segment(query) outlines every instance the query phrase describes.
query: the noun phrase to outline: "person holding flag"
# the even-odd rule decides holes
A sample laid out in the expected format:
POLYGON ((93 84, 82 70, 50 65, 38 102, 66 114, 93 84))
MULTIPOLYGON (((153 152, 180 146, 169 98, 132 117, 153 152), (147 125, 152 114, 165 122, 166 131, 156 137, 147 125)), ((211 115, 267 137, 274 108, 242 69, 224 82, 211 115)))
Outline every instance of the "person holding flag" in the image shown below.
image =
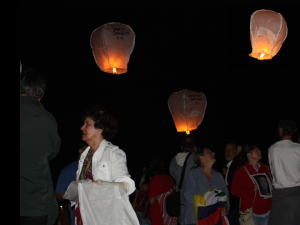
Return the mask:
POLYGON ((215 157, 215 153, 206 147, 203 147, 198 149, 194 156, 195 163, 198 167, 190 171, 186 180, 184 196, 186 204, 185 205, 185 225, 220 224, 229 224, 226 216, 229 209, 229 198, 228 200, 229 193, 225 182, 222 175, 212 169, 212 167, 216 160, 215 157))

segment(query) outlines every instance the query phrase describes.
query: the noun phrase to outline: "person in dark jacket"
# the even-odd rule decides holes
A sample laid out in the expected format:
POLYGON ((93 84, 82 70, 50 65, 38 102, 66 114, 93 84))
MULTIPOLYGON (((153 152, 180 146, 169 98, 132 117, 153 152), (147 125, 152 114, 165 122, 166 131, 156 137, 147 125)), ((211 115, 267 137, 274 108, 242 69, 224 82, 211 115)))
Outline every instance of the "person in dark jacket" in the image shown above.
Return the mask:
POLYGON ((53 115, 46 110, 40 101, 44 94, 46 86, 45 77, 35 70, 30 69, 20 73, 20 225, 28 225, 32 224, 41 225, 54 224, 57 218, 58 210, 57 201, 55 197, 53 184, 48 161, 54 158, 58 154, 61 140, 57 132, 57 125, 53 115))
POLYGON ((228 163, 227 164, 227 169, 225 177, 225 181, 228 187, 229 193, 230 211, 229 209, 228 215, 227 217, 230 223, 230 225, 239 225, 239 198, 231 194, 231 185, 234 174, 238 168, 244 165, 244 163, 239 156, 241 149, 238 149, 237 145, 233 143, 228 143, 225 147, 225 157, 228 163))

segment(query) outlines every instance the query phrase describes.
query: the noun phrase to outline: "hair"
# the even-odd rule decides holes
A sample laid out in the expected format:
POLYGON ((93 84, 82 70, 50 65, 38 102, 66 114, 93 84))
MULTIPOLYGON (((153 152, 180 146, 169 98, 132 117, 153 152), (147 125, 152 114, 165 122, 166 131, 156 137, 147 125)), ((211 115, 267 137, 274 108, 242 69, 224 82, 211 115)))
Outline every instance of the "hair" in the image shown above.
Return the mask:
POLYGON ((234 149, 235 147, 238 152, 238 148, 236 144, 232 142, 230 142, 226 144, 226 146, 229 145, 229 144, 234 146, 234 149))
POLYGON ((182 139, 182 141, 181 146, 182 144, 183 150, 183 151, 188 150, 193 150, 196 145, 196 142, 194 138, 188 136, 182 139))
POLYGON ((201 147, 196 149, 198 150, 195 152, 194 159, 194 163, 199 167, 201 167, 201 163, 200 156, 204 156, 204 152, 205 148, 208 148, 206 147, 201 147))
POLYGON ((87 148, 84 148, 89 146, 83 141, 80 141, 78 145, 78 149, 80 149, 85 150, 87 148))
POLYGON ((242 153, 241 155, 242 159, 246 161, 247 162, 249 162, 249 160, 247 156, 247 154, 252 152, 255 148, 259 148, 257 144, 255 143, 250 143, 245 145, 244 145, 242 149, 242 153))
POLYGON ((31 68, 21 72, 20 77, 20 94, 24 94, 27 96, 29 96, 38 99, 42 97, 45 91, 46 87, 46 80, 44 76, 36 70, 31 68))
POLYGON ((84 113, 83 120, 83 121, 88 117, 92 119, 94 122, 94 127, 97 129, 103 129, 102 135, 106 140, 110 140, 112 138, 116 135, 118 130, 118 126, 117 122, 111 114, 106 110, 101 108, 97 105, 91 107, 84 113))
POLYGON ((161 158, 156 156, 152 158, 151 163, 151 167, 147 175, 147 176, 151 177, 152 175, 152 177, 156 175, 162 175, 166 173, 164 168, 164 164, 161 158))
POLYGON ((279 128, 282 128, 282 136, 292 136, 294 134, 297 127, 296 123, 294 121, 290 120, 280 120, 279 124, 278 125, 279 128))

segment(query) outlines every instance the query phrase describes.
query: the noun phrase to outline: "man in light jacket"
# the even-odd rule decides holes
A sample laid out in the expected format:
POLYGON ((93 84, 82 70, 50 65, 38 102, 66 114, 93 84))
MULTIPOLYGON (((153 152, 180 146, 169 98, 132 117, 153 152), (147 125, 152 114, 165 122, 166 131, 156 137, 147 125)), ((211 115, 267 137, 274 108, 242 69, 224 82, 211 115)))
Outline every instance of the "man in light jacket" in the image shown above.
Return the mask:
POLYGON ((176 182, 176 191, 180 190, 178 188, 184 163, 187 156, 191 151, 193 153, 188 157, 187 165, 185 171, 183 183, 182 187, 180 191, 181 210, 180 211, 179 222, 180 224, 184 224, 184 206, 185 202, 184 199, 184 195, 185 181, 187 177, 187 175, 192 167, 197 166, 194 162, 194 155, 197 148, 196 143, 194 139, 190 137, 186 137, 182 140, 182 144, 181 146, 182 152, 179 153, 175 155, 171 161, 169 169, 171 175, 174 179, 176 182))
POLYGON ((44 94, 46 86, 45 78, 36 71, 32 70, 23 71, 20 75, 20 224, 32 224, 41 225, 54 224, 57 218, 58 210, 57 201, 54 194, 54 189, 48 161, 52 159, 58 154, 61 140, 57 132, 57 125, 55 120, 51 113, 46 110, 40 101, 44 94))

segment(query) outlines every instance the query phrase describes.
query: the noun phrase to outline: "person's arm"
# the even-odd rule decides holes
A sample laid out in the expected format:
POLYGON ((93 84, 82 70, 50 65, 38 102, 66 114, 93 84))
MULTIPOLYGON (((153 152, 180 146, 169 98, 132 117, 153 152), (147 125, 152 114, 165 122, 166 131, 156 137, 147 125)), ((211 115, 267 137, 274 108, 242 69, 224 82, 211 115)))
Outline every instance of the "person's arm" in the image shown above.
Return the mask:
POLYGON ((135 211, 135 209, 137 197, 139 193, 139 190, 136 190, 135 197, 132 203, 132 206, 135 211))
POLYGON ((55 194, 57 199, 61 201, 64 201, 65 199, 63 197, 65 193, 59 193, 55 194))
POLYGON ((249 176, 243 167, 240 167, 234 174, 231 186, 231 194, 237 197, 249 197, 255 194, 255 186, 257 189, 257 185, 254 185, 252 181, 250 186, 246 186, 250 184, 246 180, 251 178, 249 176))
POLYGON ((58 134, 58 130, 56 121, 53 116, 52 118, 48 118, 49 120, 45 123, 47 124, 46 127, 48 135, 51 140, 53 149, 52 153, 48 156, 48 161, 56 157, 59 152, 61 143, 61 139, 58 134))
POLYGON ((188 173, 187 178, 185 184, 184 194, 184 198, 187 204, 190 206, 194 207, 194 196, 196 192, 196 188, 197 177, 195 175, 195 170, 192 170, 188 173))
POLYGON ((124 183, 126 187, 127 195, 129 195, 134 192, 136 188, 135 186, 135 182, 131 179, 129 174, 128 171, 126 163, 126 156, 125 152, 119 149, 118 149, 113 152, 112 153, 112 180, 113 182, 117 182, 124 183))

